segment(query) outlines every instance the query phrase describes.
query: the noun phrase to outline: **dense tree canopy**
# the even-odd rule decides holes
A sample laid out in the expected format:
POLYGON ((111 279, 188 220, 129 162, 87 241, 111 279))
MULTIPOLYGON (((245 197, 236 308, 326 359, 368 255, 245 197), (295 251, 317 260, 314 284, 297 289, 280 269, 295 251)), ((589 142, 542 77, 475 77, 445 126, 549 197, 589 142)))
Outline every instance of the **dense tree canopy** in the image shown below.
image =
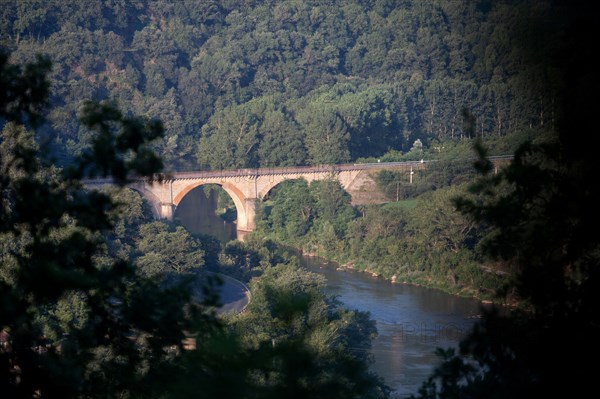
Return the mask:
MULTIPOLYGON (((580 133, 597 131, 590 110, 598 106, 597 92, 600 87, 597 74, 587 58, 598 32, 598 10, 596 5, 577 3, 564 14, 564 20, 569 26, 559 52, 545 54, 548 63, 554 65, 566 82, 559 95, 560 115, 557 132, 544 142, 524 145, 516 152, 514 161, 497 175, 493 175, 490 163, 482 157, 477 165, 483 176, 470 188, 475 197, 461 198, 455 202, 459 209, 474 222, 491 226, 492 232, 481 244, 488 258, 506 263, 515 274, 508 288, 515 291, 528 305, 508 314, 485 312, 481 321, 461 344, 459 352, 439 351, 445 360, 419 392, 422 398, 506 397, 517 398, 553 396, 567 388, 569 396, 584 396, 595 388, 595 373, 590 365, 600 354, 597 338, 600 326, 597 309, 600 270, 599 197, 594 177, 597 166, 598 135, 592 133, 586 137, 586 146, 581 146, 580 133)), ((526 53, 532 57, 539 56, 539 48, 530 48, 526 53)), ((485 151, 479 147, 480 154, 485 156, 485 151)))
POLYGON ((0 351, 2 392, 9 397, 55 396, 70 397, 86 396, 111 397, 116 392, 140 393, 141 387, 158 369, 171 367, 164 347, 181 344, 183 330, 163 328, 175 318, 189 326, 193 317, 184 316, 185 297, 164 292, 164 307, 153 308, 152 303, 161 290, 148 282, 136 281, 130 263, 116 257, 103 261, 103 233, 112 227, 109 211, 115 211, 115 206, 107 194, 85 191, 78 178, 104 174, 114 175, 116 182, 123 183, 130 171, 157 171, 157 158, 142 149, 145 143, 160 133, 160 125, 146 124, 135 118, 125 118, 111 106, 87 104, 81 123, 99 132, 93 146, 72 168, 61 170, 51 166, 36 144, 32 133, 17 122, 39 121, 39 105, 43 105, 47 94, 44 73, 48 65, 45 61, 22 68, 5 64, 6 56, 1 56, 0 79, 3 83, 0 104, 0 116, 6 120, 0 141, 2 207, 0 211, 0 235, 2 246, 0 292, 0 321, 4 344, 0 351), (151 312, 139 312, 143 306, 150 306, 151 312), (148 359, 154 359, 152 367, 147 365, 148 359))
POLYGON ((86 8, 79 1, 51 2, 5 0, 0 15, 0 44, 12 50, 14 62, 32 60, 36 53, 48 54, 52 60, 53 109, 47 131, 57 157, 66 163, 90 145, 90 136, 75 119, 82 99, 112 99, 128 112, 162 119, 166 135, 154 143, 169 168, 225 168, 333 163, 369 156, 380 156, 388 150, 407 152, 418 137, 427 145, 432 139, 454 139, 474 135, 481 137, 502 136, 523 130, 553 127, 557 119, 556 93, 561 83, 555 70, 540 57, 527 59, 519 49, 534 46, 539 54, 560 43, 561 29, 548 29, 561 13, 558 2, 525 0, 428 2, 416 1, 277 1, 260 2, 139 0, 123 2, 102 1, 86 8), (463 109, 468 108, 473 118, 470 129, 465 129, 463 109))
POLYGON ((374 322, 368 320, 368 314, 356 311, 350 311, 340 308, 332 298, 326 298, 322 292, 325 283, 322 276, 316 275, 291 264, 270 267, 260 278, 252 281, 253 299, 245 313, 233 323, 233 327, 243 335, 244 345, 257 348, 272 347, 274 355, 263 372, 265 379, 276 387, 268 397, 326 397, 339 396, 361 398, 384 398, 388 390, 378 378, 366 369, 371 339, 376 333, 374 322))
POLYGON ((158 284, 164 272, 185 272, 206 262, 202 245, 179 227, 148 223, 141 200, 127 190, 111 194, 82 190, 81 178, 110 175, 123 184, 130 173, 147 174, 160 170, 159 151, 169 169, 264 167, 348 162, 365 156, 418 158, 436 152, 451 157, 457 139, 524 135, 533 140, 519 150, 512 166, 495 176, 482 158, 480 169, 488 174, 467 195, 451 184, 459 183, 457 165, 443 160, 430 170, 428 184, 408 187, 392 172, 378 176, 381 189, 398 202, 379 208, 363 208, 359 219, 336 181, 284 183, 273 192, 259 214, 258 231, 379 273, 460 292, 467 290, 491 291, 507 271, 514 273, 508 293, 524 301, 524 308, 507 317, 487 313, 457 353, 442 350, 445 361, 423 388, 422 397, 524 397, 553 395, 567 381, 574 393, 583 395, 595 377, 579 356, 598 357, 596 304, 598 256, 596 174, 597 135, 584 136, 596 130, 597 74, 591 62, 598 13, 578 2, 575 9, 560 1, 517 0, 429 2, 416 1, 280 2, 183 1, 146 0, 97 2, 9 1, 0 10, 0 45, 11 50, 10 58, 0 53, 0 97, 2 132, 0 143, 0 326, 2 335, 0 387, 9 396, 113 397, 194 396, 200 383, 207 397, 230 395, 238 397, 309 395, 386 396, 386 388, 366 370, 364 359, 347 348, 366 348, 373 330, 364 314, 344 311, 318 291, 319 280, 276 257, 267 245, 257 248, 233 242, 218 259, 246 277, 265 274, 251 283, 258 296, 245 315, 227 327, 190 303, 185 287, 177 290, 158 284), (184 332, 196 334, 197 351, 183 351, 184 332), (53 88, 48 124, 40 126, 50 84, 53 88), (235 330, 248 328, 256 334, 241 340, 235 330), (546 143, 541 133, 558 129, 558 134, 546 143), (480 261, 494 262, 494 268, 482 269, 480 261))
POLYGON ((145 224, 140 226, 137 247, 141 254, 137 261, 138 267, 141 273, 148 276, 162 275, 170 273, 182 274, 200 268, 204 265, 204 253, 200 247, 200 243, 190 235, 184 227, 180 226, 175 227, 174 230, 170 230, 168 225, 162 222, 156 222, 145 224))
POLYGON ((130 176, 159 173, 161 161, 146 145, 161 136, 162 124, 142 118, 124 116, 115 106, 105 103, 84 103, 80 120, 95 139, 67 168, 57 168, 37 143, 33 130, 41 122, 49 88, 45 76, 50 63, 43 59, 23 67, 6 63, 7 57, 0 53, 0 116, 3 126, 0 136, 0 314, 0 390, 6 397, 130 398, 234 397, 238 398, 323 397, 386 398, 390 390, 368 370, 368 359, 363 352, 350 353, 348 347, 367 349, 376 330, 367 315, 344 310, 338 302, 324 296, 316 276, 300 270, 292 259, 277 266, 270 262, 278 258, 267 244, 256 251, 237 242, 222 253, 238 268, 263 267, 264 280, 256 285, 257 296, 267 291, 266 306, 275 309, 280 321, 258 326, 272 341, 244 342, 252 338, 236 327, 270 315, 258 300, 248 318, 218 319, 209 306, 219 304, 209 284, 201 288, 192 285, 195 272, 206 263, 202 243, 181 227, 148 220, 142 197, 123 187, 130 176), (100 191, 83 187, 83 178, 111 176, 116 186, 100 191), (200 289, 205 302, 198 302, 200 289))

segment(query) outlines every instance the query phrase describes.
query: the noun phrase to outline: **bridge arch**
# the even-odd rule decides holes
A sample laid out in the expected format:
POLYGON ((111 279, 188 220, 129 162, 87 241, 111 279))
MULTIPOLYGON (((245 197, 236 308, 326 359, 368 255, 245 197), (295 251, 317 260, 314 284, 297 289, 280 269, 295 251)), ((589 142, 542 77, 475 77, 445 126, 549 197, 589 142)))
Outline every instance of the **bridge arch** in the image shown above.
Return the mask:
POLYGON ((182 188, 173 199, 173 204, 176 208, 185 196, 190 193, 193 189, 209 184, 214 184, 220 186, 232 199, 236 208, 237 216, 237 230, 250 230, 254 227, 253 224, 254 212, 250 215, 248 211, 248 203, 254 201, 247 198, 242 191, 233 184, 228 182, 196 181, 189 184, 182 188))
MULTIPOLYGON (((339 178, 337 174, 329 172, 325 173, 314 173, 302 175, 292 176, 276 176, 268 181, 268 183, 263 183, 260 189, 257 194, 257 200, 264 200, 269 194, 273 189, 285 181, 304 180, 310 185, 313 181, 318 180, 330 179, 339 181, 339 178)), ((347 191, 347 187, 341 182, 343 188, 347 191)))
POLYGON ((303 177, 295 177, 297 178, 279 179, 269 182, 269 184, 265 185, 262 189, 258 194, 258 198, 256 198, 260 201, 263 201, 271 194, 272 190, 276 188, 278 186, 285 181, 303 180, 307 180, 303 177))
POLYGON ((153 217, 156 219, 160 219, 162 215, 161 214, 161 202, 159 198, 152 192, 139 187, 135 185, 130 185, 129 188, 135 191, 139 194, 145 199, 147 200, 150 205, 153 217))

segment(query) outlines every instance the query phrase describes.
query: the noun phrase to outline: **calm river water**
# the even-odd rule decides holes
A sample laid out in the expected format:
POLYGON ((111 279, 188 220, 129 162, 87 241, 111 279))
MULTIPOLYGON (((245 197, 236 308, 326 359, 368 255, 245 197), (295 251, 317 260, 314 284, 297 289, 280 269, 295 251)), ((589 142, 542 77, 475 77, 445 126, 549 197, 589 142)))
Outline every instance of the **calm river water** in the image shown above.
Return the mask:
MULTIPOLYGON (((480 305, 477 301, 456 297, 431 289, 400 284, 394 284, 364 273, 348 271, 336 271, 335 265, 325 263, 318 259, 304 257, 301 263, 310 270, 323 275, 327 278, 327 293, 338 297, 347 308, 370 312, 377 324, 378 336, 373 342, 372 352, 375 360, 372 369, 385 379, 386 383, 394 390, 393 397, 405 397, 416 392, 438 362, 434 352, 437 347, 456 347, 459 341, 474 323, 480 311, 480 305)), ((214 214, 216 199, 215 194, 207 198, 201 189, 196 189, 197 193, 192 192, 186 196, 177 209, 175 215, 189 231, 213 235, 223 241, 235 238, 235 224, 225 223, 214 214)))
POLYGON ((480 306, 477 301, 452 296, 436 290, 401 284, 393 284, 365 273, 346 271, 336 271, 333 265, 325 265, 320 260, 304 258, 304 263, 309 270, 322 274, 326 277, 328 294, 337 295, 347 308, 368 311, 377 324, 378 336, 373 342, 372 351, 375 360, 372 369, 385 379, 386 383, 394 390, 393 397, 405 397, 416 392, 438 362, 438 357, 433 353, 437 347, 456 347, 460 340, 473 324, 479 313, 480 306))

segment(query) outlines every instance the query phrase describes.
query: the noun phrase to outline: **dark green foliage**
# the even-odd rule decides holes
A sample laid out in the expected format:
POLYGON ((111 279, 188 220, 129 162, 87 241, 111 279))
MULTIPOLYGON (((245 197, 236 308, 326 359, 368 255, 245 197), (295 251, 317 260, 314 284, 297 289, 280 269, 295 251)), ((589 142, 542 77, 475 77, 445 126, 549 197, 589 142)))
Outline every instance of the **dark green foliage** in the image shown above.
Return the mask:
POLYGON ((293 121, 289 115, 280 110, 265 111, 263 121, 260 129, 262 138, 258 151, 261 167, 276 167, 302 165, 306 163, 306 150, 303 142, 304 136, 298 125, 293 121))
POLYGON ((167 224, 157 221, 139 226, 139 237, 137 241, 137 249, 141 255, 136 261, 140 273, 145 276, 152 277, 159 275, 167 275, 171 273, 179 274, 190 273, 201 268, 204 264, 204 253, 201 249, 200 243, 186 231, 184 227, 178 226, 170 228, 167 224))
MULTIPOLYGON (((37 108, 28 106, 27 90, 9 101, 25 105, 16 113, 10 112, 10 104, 0 103, 1 116, 9 119, 0 136, 0 190, 3 194, 0 212, 0 378, 0 391, 7 397, 111 398, 118 397, 144 398, 193 397, 327 397, 386 398, 390 390, 368 370, 368 359, 364 354, 374 333, 374 323, 364 314, 346 311, 324 297, 315 277, 291 264, 270 268, 281 258, 272 242, 229 243, 223 252, 221 271, 232 265, 247 279, 266 269, 262 285, 256 285, 257 297, 267 296, 266 310, 257 299, 249 320, 229 320, 229 325, 192 299, 191 279, 167 278, 169 274, 184 275, 204 264, 204 252, 199 241, 179 226, 147 221, 141 197, 121 187, 98 191, 85 189, 80 178, 98 173, 114 177, 116 183, 124 184, 130 173, 158 173, 156 158, 146 147, 147 141, 160 133, 160 129, 137 118, 126 118, 112 106, 87 104, 86 122, 99 131, 91 150, 65 171, 53 167, 39 150, 32 133, 13 121, 30 121, 37 108), (277 341, 247 335, 245 328, 237 332, 237 325, 251 326, 253 319, 276 315, 278 320, 257 327, 277 341), (361 350, 357 355, 348 350, 350 344, 361 350), (129 261, 136 256, 137 266, 129 261)), ((202 291, 209 305, 215 297, 208 286, 202 291)), ((208 245, 213 268, 217 250, 208 245)), ((21 80, 18 69, 9 69, 8 74, 18 71, 11 79, 21 80)), ((44 83, 42 70, 35 80, 44 83)), ((4 64, 0 72, 5 77, 4 64)))
POLYGON ((55 2, 6 0, 0 12, 0 45, 12 49, 14 62, 32 61, 36 53, 47 53, 55 65, 51 78, 54 94, 47 132, 57 157, 66 164, 91 145, 92 139, 75 119, 83 99, 114 100, 127 112, 163 120, 165 136, 153 144, 169 169, 263 167, 344 162, 360 157, 379 156, 389 150, 409 152, 417 137, 423 141, 511 135, 525 129, 555 127, 558 114, 557 93, 562 84, 554 68, 541 60, 543 52, 560 45, 562 27, 548 28, 562 13, 553 1, 510 0, 486 3, 485 7, 470 1, 441 2, 425 6, 419 1, 370 3, 361 1, 301 3, 291 0, 271 4, 222 1, 179 1, 173 4, 157 0, 103 1, 85 6, 74 0, 55 2), (535 45, 537 56, 526 58, 518 49, 535 45))
MULTIPOLYGON (((594 368, 589 366, 600 354, 597 337, 600 333, 597 306, 600 283, 598 270, 600 266, 598 225, 600 217, 596 174, 598 135, 590 135, 582 146, 579 133, 593 131, 595 122, 588 112, 597 105, 598 78, 592 67, 585 62, 586 52, 593 44, 599 27, 597 6, 580 3, 572 7, 566 7, 560 22, 569 25, 560 53, 539 54, 540 48, 526 48, 525 54, 535 59, 542 55, 564 78, 566 83, 559 98, 560 120, 558 132, 541 143, 527 143, 519 148, 512 163, 498 175, 493 174, 482 147, 478 145, 480 180, 470 188, 476 197, 458 199, 457 206, 473 220, 491 226, 491 233, 482 246, 489 257, 502 260, 515 271, 515 277, 507 288, 518 295, 525 304, 524 309, 506 315, 488 311, 461 345, 459 354, 447 353, 442 364, 422 389, 420 396, 426 398, 501 397, 521 398, 554 396, 567 386, 570 396, 580 397, 596 389, 594 368)), ((534 34, 543 35, 550 27, 534 26, 534 34)), ((556 21, 552 21, 551 27, 556 29, 556 21)))
POLYGON ((333 252, 338 241, 345 233, 348 223, 355 217, 355 212, 350 204, 351 199, 337 180, 333 179, 313 182, 309 185, 305 180, 285 181, 273 189, 269 196, 268 204, 263 205, 257 216, 258 229, 260 233, 270 235, 279 240, 295 244, 308 241, 314 241, 317 246, 321 245, 333 252))
POLYGON ((482 267, 480 254, 476 246, 485 230, 457 212, 451 201, 456 196, 464 193, 464 185, 441 189, 421 195, 411 202, 402 201, 379 207, 365 207, 361 217, 352 221, 343 240, 347 253, 347 259, 339 259, 344 261, 351 260, 356 268, 365 268, 389 278, 396 276, 397 281, 411 282, 439 288, 449 292, 478 297, 492 297, 494 290, 502 283, 504 270, 498 270, 499 265, 491 265, 486 268, 482 267))
POLYGON ((149 204, 146 203, 139 194, 129 188, 123 187, 111 186, 103 190, 109 195, 115 206, 109 213, 110 221, 113 227, 111 231, 105 232, 107 251, 106 256, 107 260, 111 258, 116 258, 125 260, 130 258, 134 252, 139 226, 152 220, 152 212, 149 204))
POLYGON ((305 143, 308 155, 308 163, 314 165, 338 164, 347 162, 350 158, 348 147, 350 136, 348 130, 340 116, 335 110, 321 108, 322 104, 314 104, 316 105, 307 109, 299 116, 301 125, 305 131, 305 143))
POLYGON ((345 397, 368 398, 386 397, 389 392, 388 388, 366 368, 371 337, 376 334, 374 323, 368 319, 368 314, 344 310, 330 298, 326 298, 322 293, 324 282, 320 276, 303 270, 292 264, 280 265, 267 269, 260 278, 252 281, 253 299, 245 313, 233 323, 233 327, 244 334, 243 346, 258 348, 256 361, 262 363, 257 375, 270 389, 265 392, 266 397, 329 397, 341 395, 345 397))
POLYGON ((162 169, 162 161, 150 147, 149 143, 158 138, 162 137, 163 131, 162 123, 156 120, 146 120, 142 118, 126 118, 113 105, 102 103, 86 102, 82 108, 80 118, 82 124, 96 133, 94 142, 89 151, 84 151, 77 166, 68 169, 69 177, 76 179, 111 176, 119 184, 124 184, 131 175, 149 176, 162 169))
POLYGON ((314 216, 314 201, 309 189, 308 183, 304 179, 293 181, 285 181, 278 186, 270 196, 273 200, 273 205, 268 216, 268 226, 276 231, 281 231, 283 237, 295 238, 306 234, 311 227, 314 216), (280 191, 285 193, 283 196, 276 195, 280 191))
POLYGON ((475 172, 470 159, 455 159, 451 161, 447 160, 443 156, 434 162, 429 163, 426 170, 417 170, 413 171, 412 178, 405 172, 395 172, 387 170, 383 170, 375 175, 375 179, 380 190, 386 195, 388 199, 398 201, 417 197, 427 192, 445 188, 455 185, 459 185, 473 180, 475 176, 475 172))
POLYGON ((417 197, 425 192, 432 190, 436 188, 434 181, 431 179, 429 171, 425 172, 418 171, 413 173, 413 182, 411 183, 410 178, 407 173, 395 172, 387 170, 383 170, 375 175, 378 189, 384 193, 389 200, 398 201, 417 197))
MULTIPOLYGON (((381 206, 369 206, 361 208, 360 215, 350 204, 351 199, 336 180, 314 181, 309 185, 303 180, 285 182, 275 188, 257 214, 257 229, 254 235, 268 237, 311 253, 344 263, 350 262, 355 268, 362 269, 401 281, 417 283, 442 289, 449 292, 478 297, 493 298, 495 290, 507 279, 507 271, 502 264, 491 264, 484 267, 479 242, 488 232, 484 225, 478 225, 459 213, 451 202, 455 197, 464 194, 465 185, 445 186, 432 192, 431 185, 414 185, 423 192, 409 203, 404 200, 408 190, 402 187, 400 201, 381 206)), ((395 178, 395 173, 381 172, 386 178, 395 178)))
POLYGON ((42 78, 49 72, 51 65, 49 59, 38 56, 36 62, 28 64, 24 67, 8 64, 8 54, 0 51, 0 69, 2 73, 0 76, 0 87, 2 87, 0 94, 1 115, 3 120, 14 121, 20 123, 29 123, 36 126, 41 120, 42 116, 42 112, 47 103, 50 85, 47 79, 42 78))
POLYGON ((350 206, 351 200, 350 195, 343 189, 338 181, 332 179, 328 180, 315 181, 311 183, 310 188, 311 193, 315 201, 315 209, 319 224, 328 223, 332 225, 337 236, 340 237, 346 232, 347 224, 355 217, 355 210, 350 206))
POLYGON ((249 106, 243 107, 230 106, 215 113, 207 125, 203 126, 203 136, 198 147, 198 162, 202 165, 208 165, 214 169, 232 169, 258 166, 257 152, 259 119, 257 115, 253 113, 249 106))
MULTIPOLYGON (((33 60, 36 53, 47 53, 55 65, 50 78, 54 92, 48 126, 35 132, 44 139, 38 149, 32 134, 12 121, 36 125, 46 100, 48 84, 38 72, 50 70, 45 59, 19 70, 0 57, 3 136, 0 160, 2 270, 0 288, 2 327, 9 326, 22 369, 21 396, 30 396, 43 385, 43 395, 66 397, 79 394, 115 397, 114 393, 147 396, 150 391, 165 389, 177 374, 161 348, 181 339, 180 330, 166 331, 158 323, 173 323, 186 299, 171 291, 160 297, 172 307, 161 307, 152 284, 130 284, 134 271, 125 263, 131 244, 104 243, 103 234, 124 238, 131 225, 124 223, 120 232, 111 233, 113 204, 106 194, 83 192, 77 179, 92 175, 114 175, 123 183, 130 173, 153 173, 159 165, 150 148, 162 154, 170 170, 185 167, 232 168, 346 162, 360 157, 404 155, 416 161, 443 142, 479 137, 488 140, 524 132, 536 139, 540 132, 560 127, 560 137, 552 144, 523 147, 513 168, 478 185, 478 199, 468 199, 460 205, 480 219, 463 219, 446 201, 458 191, 442 189, 464 175, 450 162, 436 164, 426 186, 401 186, 396 176, 385 176, 383 185, 393 200, 438 188, 411 207, 389 205, 380 210, 368 209, 354 221, 343 196, 330 196, 330 204, 343 200, 338 208, 293 188, 289 200, 275 195, 257 224, 287 240, 305 239, 308 248, 339 255, 346 246, 363 267, 415 281, 462 290, 465 285, 485 288, 496 285, 497 275, 476 266, 482 256, 500 256, 497 273, 516 270, 519 278, 510 290, 528 301, 533 313, 506 319, 489 315, 462 350, 489 367, 477 375, 449 351, 444 354, 449 361, 438 373, 446 396, 551 396, 567 380, 575 397, 594 379, 591 370, 578 367, 581 353, 596 359, 597 313, 592 305, 597 289, 597 225, 595 112, 597 77, 592 58, 598 13, 591 5, 549 1, 423 2, 302 2, 162 1, 150 0, 95 2, 5 1, 0 9, 0 42, 14 51, 10 59, 18 64, 33 60), (131 321, 153 334, 147 355, 158 360, 149 371, 131 336, 131 321), (31 350, 41 342, 42 332, 48 336, 66 336, 60 357, 52 345, 46 358, 31 350), (36 159, 39 153, 49 153, 70 169, 68 177, 36 159), (165 129, 145 118, 130 118, 131 114, 162 118, 165 129), (547 362, 548 348, 557 348, 553 356, 564 362, 547 362), (153 304, 158 312, 147 315, 140 304, 153 304), (85 304, 99 318, 85 319, 85 304), (75 117, 86 109, 87 127, 75 117), (120 319, 117 309, 140 318, 120 319), (469 252, 482 234, 484 238, 476 253, 469 252), (91 342, 92 351, 81 350, 80 342, 91 342), (85 97, 101 102, 81 107, 85 97), (102 102, 112 98, 124 111, 102 102), (73 320, 64 317, 72 308, 73 320)), ((228 363, 238 372, 251 356, 232 357, 237 347, 224 341, 222 355, 192 352, 210 367, 179 373, 182 392, 192 392, 187 377, 210 382, 211 372, 228 363)), ((306 388, 292 379, 297 364, 313 370, 310 358, 294 340, 279 348, 299 356, 279 361, 291 372, 278 378, 277 395, 286 396, 286 387, 306 388)), ((227 257, 255 267, 257 249, 230 248, 227 257)), ((2 352, 3 393, 14 393, 7 352, 2 352)), ((437 395, 434 379, 423 394, 437 395)))
MULTIPOLYGON (((129 392, 134 397, 157 369, 167 371, 173 367, 164 348, 171 345, 180 346, 183 338, 183 329, 190 328, 194 309, 186 316, 183 312, 187 297, 181 292, 161 290, 149 281, 136 280, 132 265, 123 260, 113 258, 103 264, 97 262, 102 254, 103 233, 113 228, 108 212, 115 212, 116 207, 108 195, 95 191, 86 191, 72 172, 65 173, 43 165, 40 153, 31 134, 11 122, 5 126, 0 144, 2 148, 0 162, 3 171, 0 186, 3 196, 0 218, 2 249, 2 279, 0 283, 0 325, 7 341, 0 353, 1 391, 9 397, 32 397, 38 393, 47 397, 114 396, 115 392, 129 392), (164 329, 176 319, 180 325, 178 329, 164 329), (161 304, 156 303, 160 292, 161 304)), ((129 123, 129 119, 112 118, 123 125, 117 137, 111 136, 108 128, 100 136, 103 158, 98 165, 91 156, 82 160, 78 170, 101 170, 107 165, 106 173, 117 172, 122 181, 129 173, 128 167, 132 166, 139 171, 157 172, 155 158, 138 155, 148 136, 147 127, 129 123)), ((4 96, 10 103, 0 103, 3 118, 30 121, 32 114, 38 115, 37 104, 43 104, 43 98, 27 98, 30 92, 25 89, 15 97, 4 96), (25 115, 13 113, 11 106, 15 103, 24 105, 19 109, 25 115)), ((3 78, 21 82, 23 77, 12 73, 17 69, 3 66, 0 72, 3 78)), ((121 115, 116 111, 99 107, 97 112, 90 107, 91 114, 121 115)), ((44 70, 37 70, 34 82, 43 82, 33 87, 44 86, 44 70)), ((12 90, 11 84, 1 89, 12 90)))

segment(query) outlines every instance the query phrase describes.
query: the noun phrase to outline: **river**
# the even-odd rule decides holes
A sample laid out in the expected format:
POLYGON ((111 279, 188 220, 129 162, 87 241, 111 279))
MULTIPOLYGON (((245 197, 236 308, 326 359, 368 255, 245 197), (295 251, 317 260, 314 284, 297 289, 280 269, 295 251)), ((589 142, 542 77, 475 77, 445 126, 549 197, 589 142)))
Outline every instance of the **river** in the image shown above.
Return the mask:
POLYGON ((473 324, 480 312, 480 306, 477 301, 453 296, 437 290, 402 284, 393 284, 365 273, 350 271, 337 271, 335 265, 325 264, 321 260, 305 257, 302 262, 309 270, 324 275, 327 280, 327 293, 338 297, 347 308, 368 311, 376 322, 378 333, 372 344, 372 353, 375 361, 371 369, 379 374, 394 391, 392 397, 404 397, 417 392, 422 383, 430 374, 439 360, 434 352, 437 347, 456 347, 460 340, 473 324))
MULTIPOLYGON (((371 346, 374 359, 372 370, 381 376, 394 391, 392 395, 396 399, 416 393, 438 362, 434 352, 437 347, 456 347, 460 340, 473 324, 480 312, 480 305, 477 301, 453 296, 436 290, 401 284, 393 284, 365 273, 349 271, 337 271, 335 266, 314 258, 303 257, 301 261, 304 266, 314 272, 324 275, 327 280, 327 293, 338 297, 347 308, 370 312, 372 318, 377 322, 378 335, 371 346)), ((235 224, 223 222, 214 212, 217 197, 213 191, 209 197, 205 196, 203 191, 199 190, 195 195, 187 195, 176 210, 175 216, 191 232, 215 235, 221 242, 235 238, 235 224)))

